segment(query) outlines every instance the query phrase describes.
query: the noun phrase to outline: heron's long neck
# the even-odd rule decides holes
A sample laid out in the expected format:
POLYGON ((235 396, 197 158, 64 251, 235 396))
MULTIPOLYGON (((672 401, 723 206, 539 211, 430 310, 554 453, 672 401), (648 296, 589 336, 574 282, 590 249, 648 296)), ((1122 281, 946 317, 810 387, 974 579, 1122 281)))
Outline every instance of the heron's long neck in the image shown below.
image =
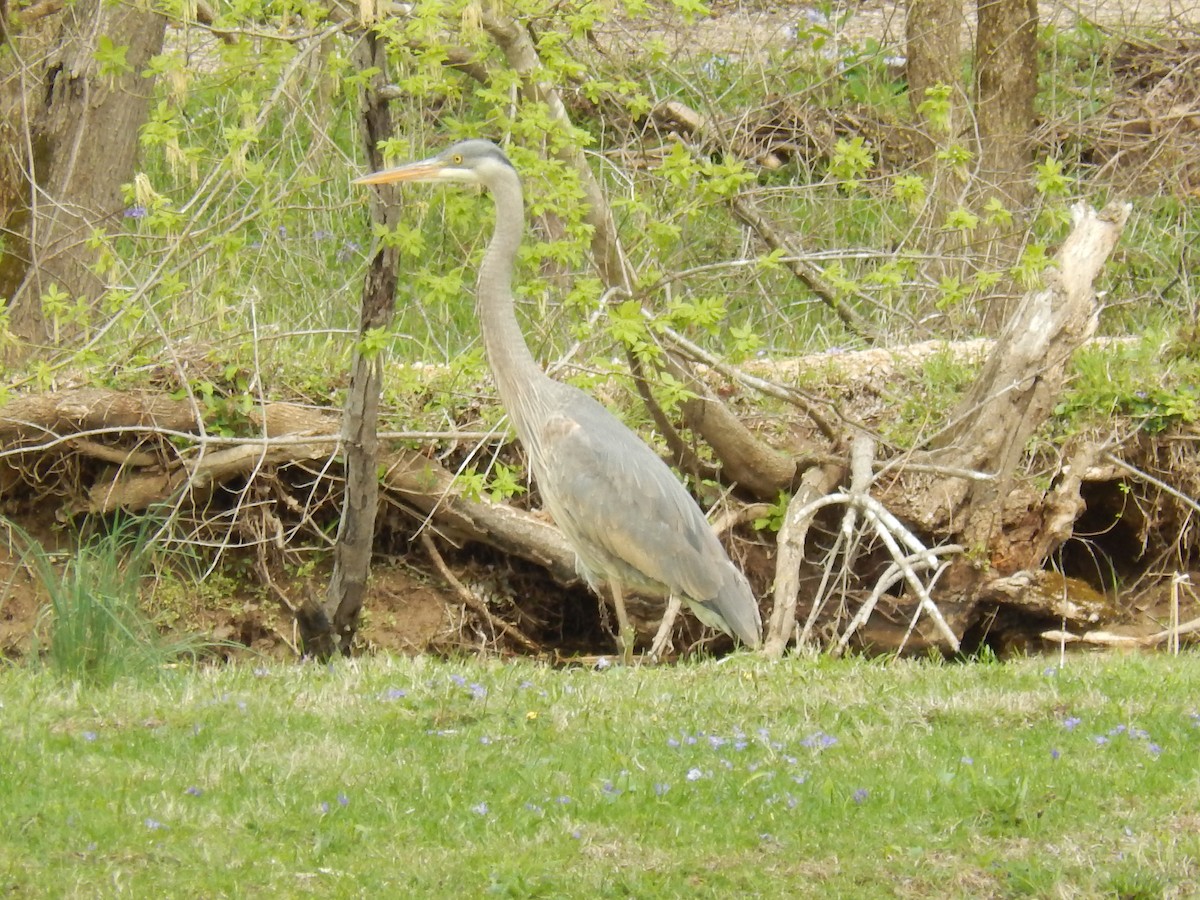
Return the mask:
POLYGON ((547 378, 533 358, 516 319, 512 294, 512 282, 515 259, 524 228, 523 200, 521 186, 516 173, 509 170, 488 185, 495 204, 495 230, 481 265, 478 278, 477 301, 484 345, 500 396, 522 441, 527 443, 529 415, 537 394, 537 385, 547 378))

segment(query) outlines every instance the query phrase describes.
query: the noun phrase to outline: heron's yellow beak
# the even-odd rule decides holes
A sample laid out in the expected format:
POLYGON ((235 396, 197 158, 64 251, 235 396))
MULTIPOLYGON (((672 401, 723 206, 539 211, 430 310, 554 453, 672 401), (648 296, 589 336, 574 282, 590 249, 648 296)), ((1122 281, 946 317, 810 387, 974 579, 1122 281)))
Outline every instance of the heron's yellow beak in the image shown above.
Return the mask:
POLYGON ((439 175, 445 167, 439 162, 435 160, 422 160, 393 168, 384 170, 356 178, 352 183, 364 185, 385 184, 406 181, 419 181, 440 180, 439 175))

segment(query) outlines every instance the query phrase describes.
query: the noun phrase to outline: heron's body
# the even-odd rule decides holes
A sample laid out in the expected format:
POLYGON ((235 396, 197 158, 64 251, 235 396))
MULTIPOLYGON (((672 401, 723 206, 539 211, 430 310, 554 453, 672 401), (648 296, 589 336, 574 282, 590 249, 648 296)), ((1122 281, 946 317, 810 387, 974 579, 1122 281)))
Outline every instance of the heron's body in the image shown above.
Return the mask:
MULTIPOLYGON (((686 602, 702 622, 731 634, 753 648, 761 642, 761 616, 747 580, 733 565, 698 506, 660 458, 609 411, 582 391, 548 377, 533 358, 516 321, 511 292, 513 264, 525 225, 520 178, 502 152, 488 141, 465 141, 432 158, 358 179, 365 184, 404 180, 481 183, 492 193, 496 207, 495 231, 479 273, 477 303, 485 348, 501 399, 526 450, 545 505, 577 554, 578 570, 596 592, 606 583, 612 591, 626 649, 631 649, 623 601, 624 588, 641 595, 686 602)), ((655 642, 656 652, 664 641, 668 620, 655 642)))

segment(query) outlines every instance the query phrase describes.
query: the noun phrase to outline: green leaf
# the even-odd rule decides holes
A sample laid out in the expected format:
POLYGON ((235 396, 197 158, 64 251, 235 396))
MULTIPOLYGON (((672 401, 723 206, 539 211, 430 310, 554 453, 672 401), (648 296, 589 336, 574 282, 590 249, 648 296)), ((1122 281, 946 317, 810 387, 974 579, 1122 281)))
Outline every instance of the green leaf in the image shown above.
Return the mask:
POLYGON ((1035 166, 1035 189, 1045 197, 1062 197, 1070 191, 1074 180, 1069 176, 1065 174, 1062 162, 1053 158, 1049 158, 1035 166))
POLYGON ((914 212, 923 205, 927 196, 927 189, 926 180, 918 175, 902 175, 896 177, 893 182, 892 189, 893 196, 914 212))
POLYGON ((944 225, 947 230, 969 232, 974 230, 979 225, 979 217, 963 207, 958 207, 950 212, 947 216, 944 225))
POLYGON ((127 61, 126 56, 129 49, 128 45, 117 45, 106 35, 101 35, 97 42, 97 48, 92 55, 99 65, 99 74, 105 77, 112 78, 132 71, 132 67, 127 61))
POLYGON ((984 204, 985 220, 987 224, 998 227, 1008 227, 1012 225, 1013 220, 1012 213, 1009 211, 1000 198, 993 196, 984 204))

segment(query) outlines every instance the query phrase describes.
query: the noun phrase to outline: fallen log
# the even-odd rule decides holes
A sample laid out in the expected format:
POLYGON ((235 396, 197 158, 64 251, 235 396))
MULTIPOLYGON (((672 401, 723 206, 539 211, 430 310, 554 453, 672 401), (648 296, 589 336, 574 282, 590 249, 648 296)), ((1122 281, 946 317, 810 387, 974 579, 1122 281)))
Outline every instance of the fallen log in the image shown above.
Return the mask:
MULTIPOLYGON (((331 412, 279 401, 247 412, 246 429, 261 429, 261 433, 232 438, 208 435, 190 402, 145 391, 122 392, 110 389, 84 388, 16 398, 0 410, 0 460, 18 471, 23 461, 53 455, 80 455, 108 463, 90 485, 75 485, 57 494, 83 498, 64 502, 57 517, 145 510, 151 507, 203 506, 217 486, 292 465, 323 461, 326 468, 335 463, 341 444, 339 416, 331 412)), ((442 532, 462 542, 479 542, 546 568, 559 583, 575 584, 574 555, 556 528, 525 510, 463 496, 451 471, 419 451, 394 447, 383 454, 383 486, 442 532)))

